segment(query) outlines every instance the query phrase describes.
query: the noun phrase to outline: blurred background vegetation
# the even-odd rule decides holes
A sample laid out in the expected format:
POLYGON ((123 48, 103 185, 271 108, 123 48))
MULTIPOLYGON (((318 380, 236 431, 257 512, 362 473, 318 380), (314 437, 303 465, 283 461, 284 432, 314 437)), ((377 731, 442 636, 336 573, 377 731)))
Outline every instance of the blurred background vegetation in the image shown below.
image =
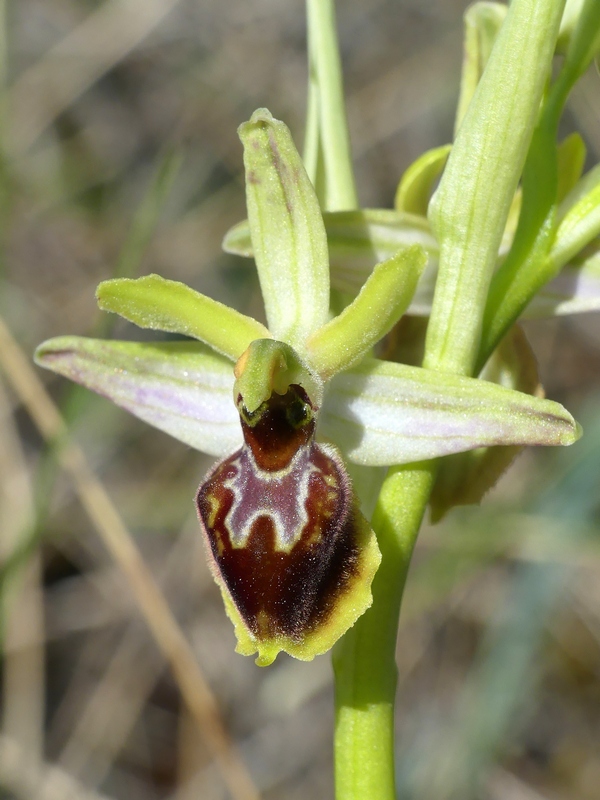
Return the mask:
MULTIPOLYGON (((235 129, 259 106, 267 106, 302 142, 306 81, 304 6, 299 0, 0 0, 1 153, 0 166, 0 314, 18 345, 0 328, 0 535, 2 626, 0 797, 22 800, 111 797, 115 800, 215 800, 229 796, 222 764, 245 762, 260 796, 274 800, 332 797, 332 675, 327 655, 307 665, 282 656, 267 670, 234 653, 234 636, 205 563, 192 498, 210 461, 109 404, 38 370, 98 479, 114 502, 186 635, 220 709, 221 723, 210 713, 189 714, 172 672, 147 628, 130 584, 98 536, 111 511, 92 522, 80 499, 82 490, 64 470, 64 451, 48 442, 59 432, 28 367, 36 343, 66 333, 140 339, 151 335, 95 311, 94 286, 105 277, 158 272, 260 317, 258 285, 251 263, 221 253, 220 242, 229 226, 245 217, 241 152, 235 129), (228 732, 218 765, 212 757, 222 722, 228 732)), ((423 529, 408 585, 399 638, 398 766, 403 796, 423 800, 593 800, 600 795, 600 550, 597 501, 600 496, 600 322, 593 314, 526 324, 548 396, 564 403, 587 427, 587 437, 570 451, 525 451, 480 508, 456 509, 440 525, 423 529)), ((423 151, 450 141, 461 65, 463 0, 344 0, 338 10, 352 140, 362 206, 390 207, 401 172, 423 151)), ((590 70, 572 96, 564 132, 578 128, 588 144, 590 165, 600 159, 600 78, 590 70)), ((240 779, 235 796, 250 799, 253 791, 240 779)))

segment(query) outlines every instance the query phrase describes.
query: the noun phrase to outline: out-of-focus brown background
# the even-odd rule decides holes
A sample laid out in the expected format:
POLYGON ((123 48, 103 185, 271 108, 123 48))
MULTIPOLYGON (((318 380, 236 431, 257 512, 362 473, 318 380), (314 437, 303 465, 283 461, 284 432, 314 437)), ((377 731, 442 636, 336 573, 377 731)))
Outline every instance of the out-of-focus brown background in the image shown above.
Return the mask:
MULTIPOLYGON (((245 216, 238 126, 258 106, 267 106, 302 141, 306 78, 304 4, 279 0, 0 0, 0 57, 2 162, 0 312, 28 361, 36 343, 64 333, 147 338, 132 326, 98 315, 94 286, 111 275, 159 272, 255 315, 263 313, 252 264, 221 253, 220 242, 228 227, 245 216)), ((596 463, 600 320, 585 316, 527 325, 548 394, 588 422, 588 450, 524 453, 480 509, 461 509, 422 533, 408 585, 399 641, 398 767, 402 797, 424 800, 594 800, 600 796, 600 550, 597 526, 598 467, 596 463)), ((0 375, 0 551, 2 557, 3 663, 0 797, 36 800, 112 797, 117 800, 215 800, 229 796, 203 732, 185 705, 125 579, 81 504, 74 482, 63 471, 25 406, 40 402, 40 392, 11 348, 12 384, 0 375)), ((233 632, 205 564, 191 498, 210 460, 62 380, 36 370, 66 418, 91 467, 119 511, 193 647, 230 737, 221 758, 243 759, 261 796, 273 800, 332 797, 332 675, 327 655, 307 665, 282 656, 267 670, 234 653, 233 632)), ((462 51, 462 0, 346 0, 338 10, 350 123, 361 205, 390 207, 401 172, 423 151, 451 139, 462 51)), ((590 71, 572 97, 564 130, 579 128, 588 144, 591 164, 600 156, 600 77, 590 71)))

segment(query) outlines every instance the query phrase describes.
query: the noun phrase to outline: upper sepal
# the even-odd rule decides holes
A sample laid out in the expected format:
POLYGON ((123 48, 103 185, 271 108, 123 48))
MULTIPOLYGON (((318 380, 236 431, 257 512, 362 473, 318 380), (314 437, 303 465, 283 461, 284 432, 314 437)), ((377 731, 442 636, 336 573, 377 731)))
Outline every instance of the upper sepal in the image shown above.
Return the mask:
POLYGON ((329 275, 327 241, 317 196, 297 151, 288 128, 265 109, 259 109, 238 130, 244 149, 244 160, 246 176, 246 194, 250 233, 270 331, 274 337, 300 348, 306 337, 326 321, 329 309, 329 275))

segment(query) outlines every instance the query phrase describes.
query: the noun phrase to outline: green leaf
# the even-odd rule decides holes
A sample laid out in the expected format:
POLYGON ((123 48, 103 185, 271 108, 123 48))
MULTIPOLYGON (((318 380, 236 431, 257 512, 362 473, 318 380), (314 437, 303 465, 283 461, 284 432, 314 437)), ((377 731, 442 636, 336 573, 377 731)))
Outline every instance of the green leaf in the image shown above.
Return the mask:
POLYGON ((467 8, 464 17, 465 26, 463 64, 461 76, 460 93, 455 122, 455 135, 458 130, 476 89, 490 56, 492 48, 507 12, 507 6, 502 3, 492 2, 475 2, 467 8))
POLYGON ((579 438, 581 430, 570 414, 560 404, 511 390, 491 382, 365 358, 359 365, 335 377, 328 386, 321 416, 321 433, 335 441, 351 461, 371 466, 410 463, 492 445, 569 445, 579 438))
POLYGON ((192 447, 215 456, 224 456, 240 446, 242 438, 238 414, 233 401, 233 371, 231 362, 197 342, 143 343, 112 341, 66 336, 48 340, 39 346, 35 355, 36 363, 70 379, 104 396, 144 421, 192 447))
POLYGON ((248 215, 253 248, 263 295, 269 327, 274 338, 286 342, 301 351, 306 338, 326 321, 329 309, 329 278, 327 242, 318 201, 287 127, 282 122, 275 120, 267 110, 259 108, 248 122, 240 126, 239 132, 244 148, 248 215))
POLYGON ((572 29, 566 54, 566 58, 561 77, 570 88, 584 73, 589 65, 600 50, 600 5, 597 0, 584 0, 575 24, 572 29))
POLYGON ((269 330, 252 318, 244 315, 227 306, 197 292, 187 285, 152 274, 138 279, 118 279, 105 281, 99 284, 96 294, 99 308, 116 313, 140 327, 161 330, 185 335, 201 340, 230 359, 237 360, 254 339, 270 337, 269 330))
POLYGON ((443 169, 452 145, 445 145, 440 147, 427 151, 412 163, 405 172, 401 179, 396 192, 394 206, 397 211, 426 216, 433 186, 443 169))
POLYGON ((416 288, 417 283, 427 261, 425 253, 419 245, 412 245, 387 261, 376 266, 357 296, 341 313, 314 333, 307 343, 307 356, 311 364, 324 380, 353 364, 369 351, 393 326, 408 307, 416 288))
POLYGON ((440 245, 440 267, 428 333, 425 366, 468 375, 474 370, 480 338, 484 306, 509 210, 523 166, 550 68, 563 4, 546 0, 513 0, 474 96, 463 119, 438 189, 430 204, 430 223, 440 245))

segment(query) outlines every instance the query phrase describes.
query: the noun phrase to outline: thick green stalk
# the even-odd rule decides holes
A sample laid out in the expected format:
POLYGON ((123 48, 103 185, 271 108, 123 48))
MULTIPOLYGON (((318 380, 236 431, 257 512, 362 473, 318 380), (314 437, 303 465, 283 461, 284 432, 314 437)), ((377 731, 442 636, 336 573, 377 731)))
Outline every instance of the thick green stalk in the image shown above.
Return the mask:
POLYGON ((378 499, 372 522, 382 554, 382 562, 373 582, 373 604, 335 648, 333 657, 336 685, 335 775, 337 800, 395 800, 394 753, 394 707, 397 678, 395 655, 398 621, 401 601, 412 553, 432 485, 435 470, 432 462, 392 468, 389 472, 378 499))

